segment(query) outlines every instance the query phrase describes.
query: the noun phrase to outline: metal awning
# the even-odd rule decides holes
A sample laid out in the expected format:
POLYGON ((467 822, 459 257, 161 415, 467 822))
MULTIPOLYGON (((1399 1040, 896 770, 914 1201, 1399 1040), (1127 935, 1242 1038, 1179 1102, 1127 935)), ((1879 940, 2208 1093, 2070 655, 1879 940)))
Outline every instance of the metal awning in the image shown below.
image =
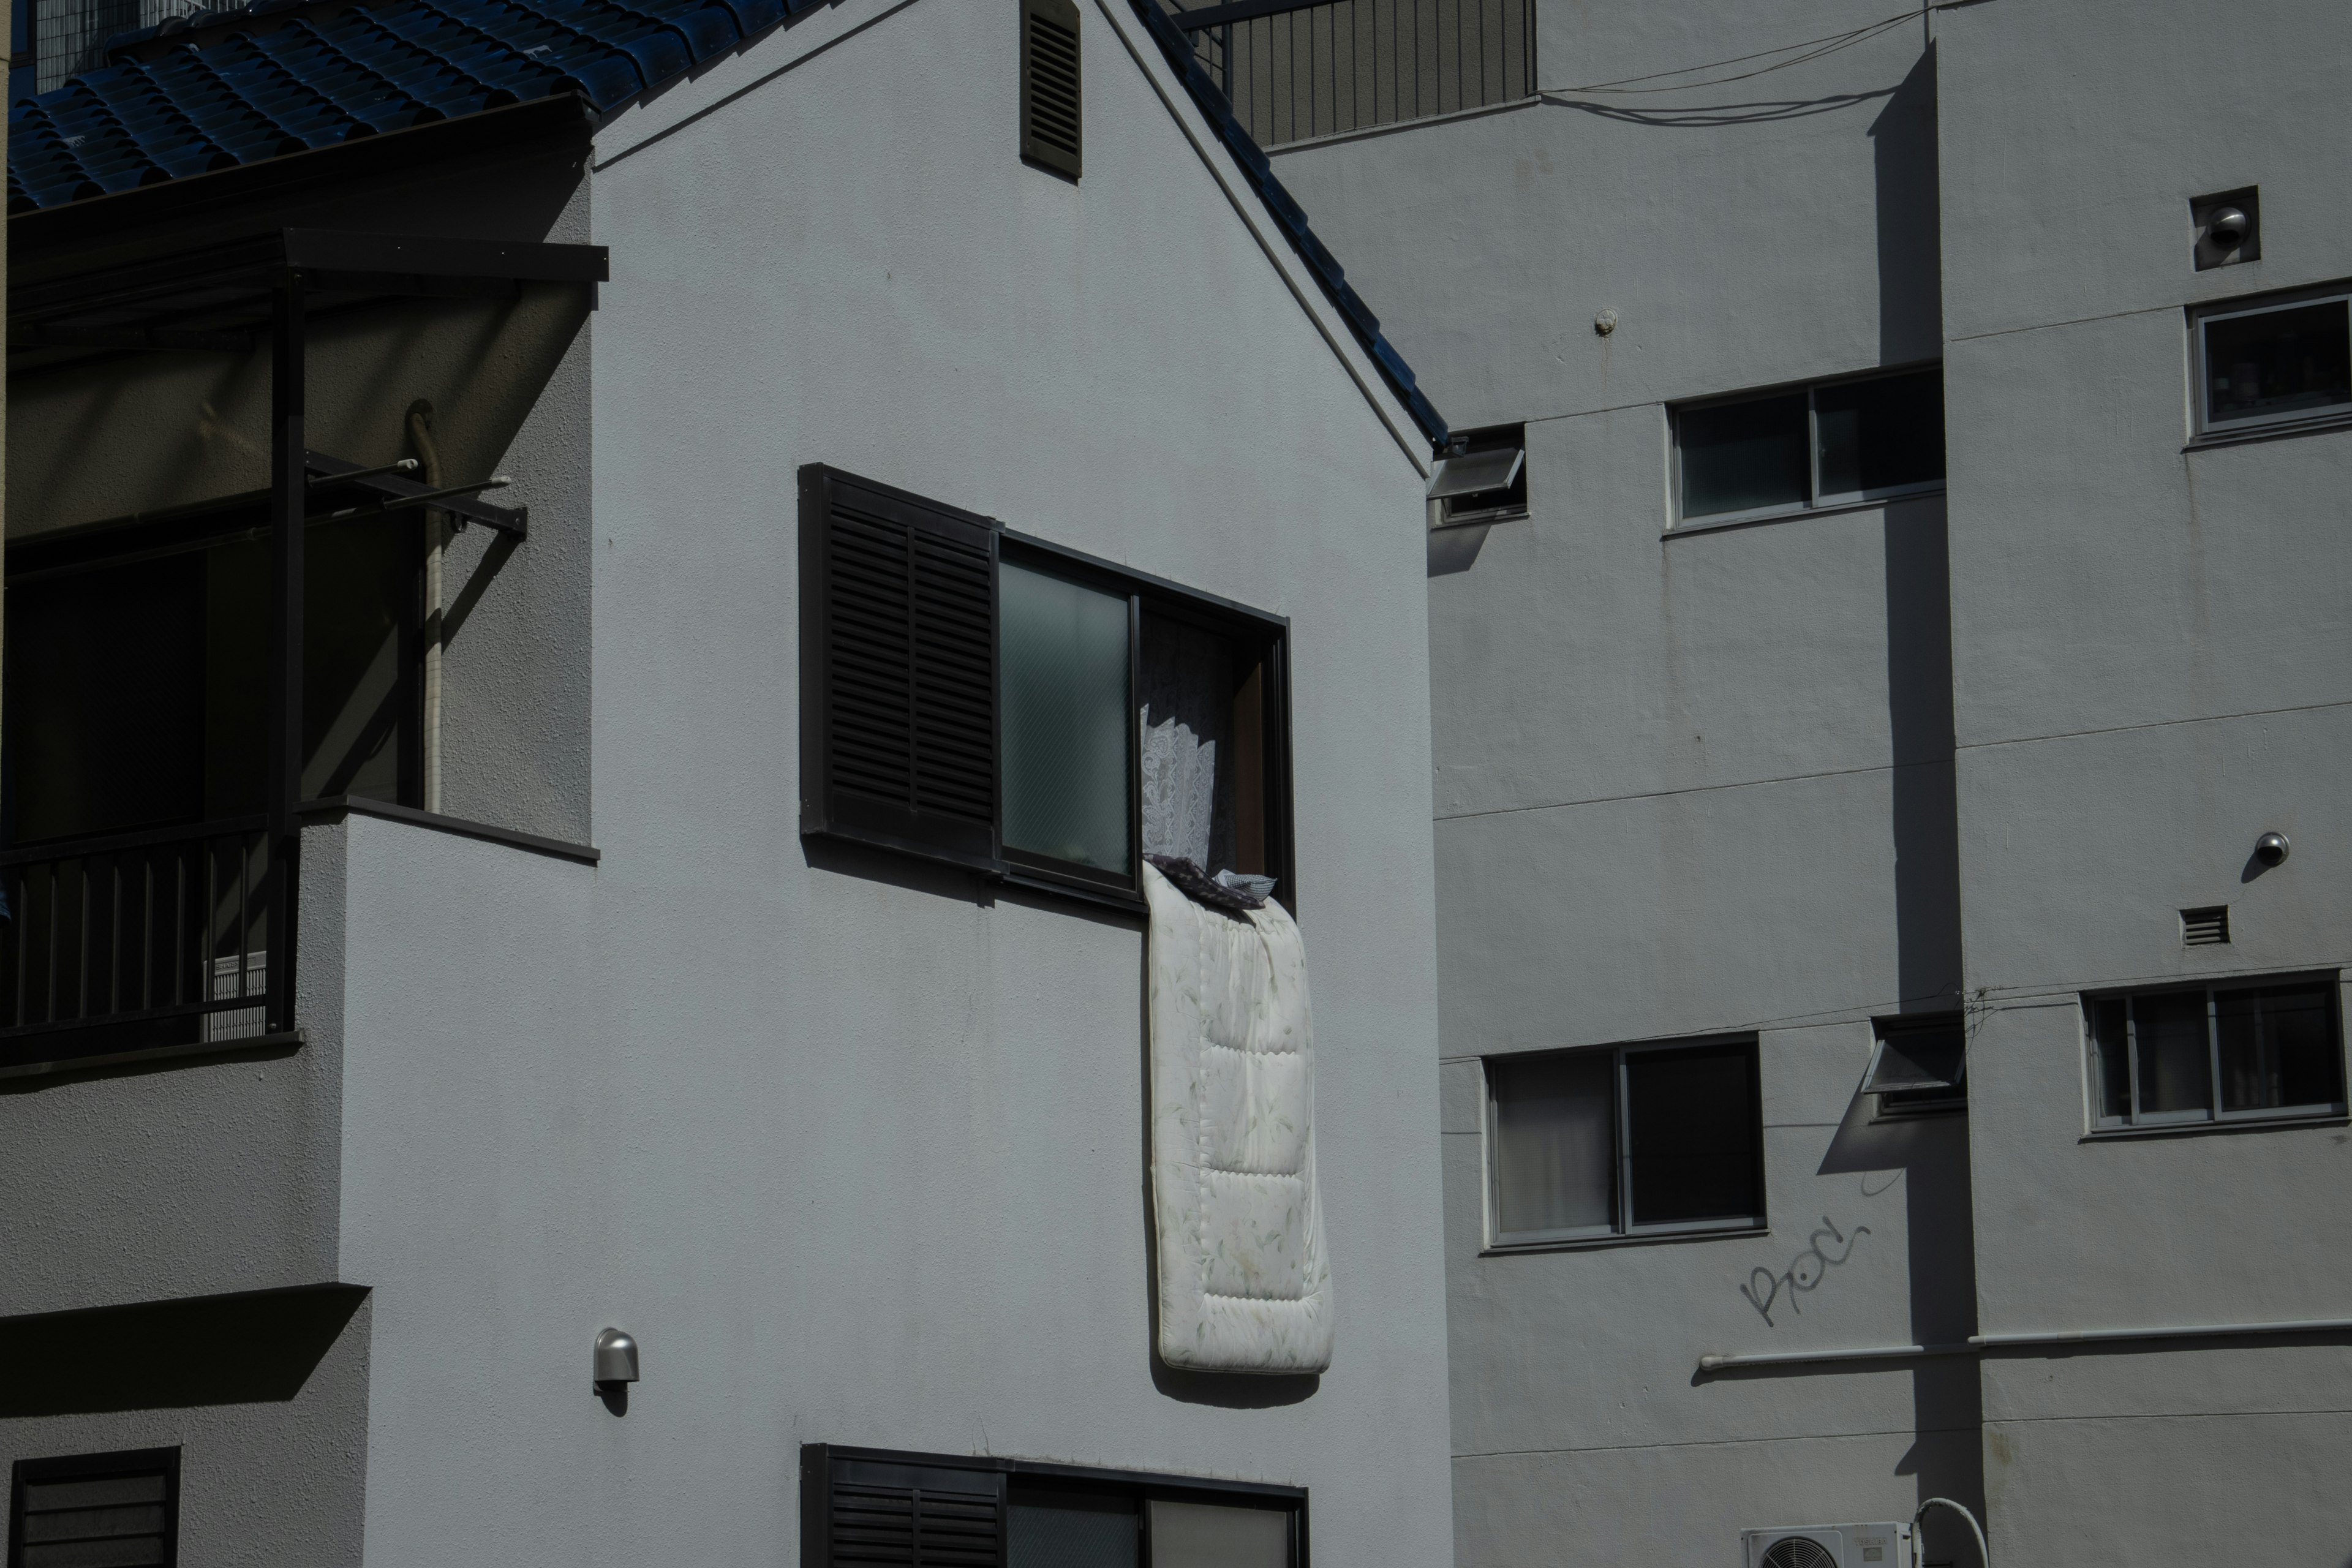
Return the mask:
POLYGON ((298 279, 309 310, 400 298, 512 299, 525 283, 596 284, 609 280, 608 251, 604 247, 296 228, 288 228, 200 249, 151 258, 47 279, 19 282, 8 291, 8 351, 12 364, 71 356, 69 352, 204 350, 248 353, 268 339, 280 285, 298 279))

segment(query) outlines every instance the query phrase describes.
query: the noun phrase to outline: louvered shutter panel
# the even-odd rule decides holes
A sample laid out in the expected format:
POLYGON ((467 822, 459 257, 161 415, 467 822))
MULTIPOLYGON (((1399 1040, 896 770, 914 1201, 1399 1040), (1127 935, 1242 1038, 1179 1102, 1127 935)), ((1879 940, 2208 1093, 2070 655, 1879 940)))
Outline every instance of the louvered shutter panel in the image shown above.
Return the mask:
POLYGON ((819 1450, 803 1475, 806 1544, 817 1546, 821 1557, 803 1553, 805 1568, 998 1568, 1005 1562, 1005 1490, 1001 1473, 829 1457, 819 1450))
POLYGON ((170 1448, 17 1461, 14 1467, 7 1568, 170 1568, 176 1563, 179 1449, 170 1448))
POLYGON ((816 465, 802 473, 803 829, 996 870, 997 781, 995 531, 987 521, 816 465))
POLYGON ((1082 107, 1079 11, 1072 0, 1022 0, 1022 153, 1024 157, 1076 177, 1082 174, 1082 107))

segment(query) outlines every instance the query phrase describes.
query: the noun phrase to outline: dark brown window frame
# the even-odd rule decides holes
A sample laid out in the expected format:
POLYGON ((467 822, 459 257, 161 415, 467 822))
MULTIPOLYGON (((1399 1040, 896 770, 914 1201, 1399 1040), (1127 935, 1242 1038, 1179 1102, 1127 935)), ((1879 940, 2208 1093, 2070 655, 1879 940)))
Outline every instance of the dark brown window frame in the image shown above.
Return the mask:
MULTIPOLYGON (((801 1563, 807 1568, 831 1568, 832 1500, 836 1463, 949 1471, 993 1478, 999 1503, 997 1563, 1002 1565, 1009 1533, 1006 1516, 1016 1487, 1024 1481, 1045 1489, 1089 1492, 1133 1499, 1139 1509, 1150 1500, 1193 1502, 1230 1507, 1257 1507, 1286 1512, 1292 1517, 1290 1568, 1310 1568, 1309 1489, 1302 1487, 989 1456, 947 1455, 817 1444, 803 1445, 801 1453, 801 1563)), ((1150 1568, 1148 1525, 1142 1564, 1150 1568)))
POLYGON ((820 463, 801 469, 801 628, 802 835, 840 840, 956 866, 998 882, 1135 911, 1144 909, 1141 879, 1141 726, 1137 694, 1140 688, 1141 617, 1149 613, 1258 647, 1263 662, 1261 763, 1265 873, 1276 879, 1275 897, 1295 914, 1297 910, 1288 619, 1110 562, 941 502, 820 463), (1003 841, 1002 659, 996 658, 994 822, 983 843, 976 834, 957 842, 925 839, 918 826, 845 812, 831 780, 833 716, 828 706, 830 607, 824 580, 833 493, 842 483, 899 508, 940 517, 951 529, 984 531, 990 554, 992 635, 1001 648, 1002 625, 993 604, 1003 562, 1049 571, 1129 601, 1129 787, 1130 870, 1125 877, 1007 847, 1003 841))

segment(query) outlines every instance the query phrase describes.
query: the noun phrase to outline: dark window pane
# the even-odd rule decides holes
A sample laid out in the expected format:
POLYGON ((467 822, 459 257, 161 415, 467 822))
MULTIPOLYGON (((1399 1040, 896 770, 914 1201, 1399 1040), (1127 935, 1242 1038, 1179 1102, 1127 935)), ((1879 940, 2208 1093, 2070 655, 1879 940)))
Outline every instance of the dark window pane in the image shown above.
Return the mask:
POLYGON ((2091 1024, 2097 1080, 2094 1087, 2097 1114, 2101 1120, 2127 1121, 2131 1111, 2127 1003, 2120 998, 2094 1002, 2091 1006, 2091 1024))
POLYGON ((1128 599, 1005 561, 1000 567, 1003 715, 1003 839, 1005 847, 1119 874, 1129 872, 1129 673, 1128 599))
POLYGON ((1682 516, 1692 518, 1805 503, 1810 496, 1806 396, 1799 393, 1750 401, 1682 411, 1677 419, 1682 470, 1682 516))
POLYGON ((16 843, 124 831, 146 826, 198 820, 203 811, 205 658, 205 557, 193 552, 135 564, 68 575, 9 589, 6 595, 5 720, 16 843))
POLYGON ((1139 1517, 1131 1500, 1123 1497, 1078 1494, 1016 1494, 1009 1506, 1007 1568, 1136 1568, 1139 1561, 1139 1517))
POLYGON ((2352 327, 2346 300, 2336 300, 2209 321, 2203 323, 2207 423, 2215 424, 2352 405, 2352 327))
POLYGON ((2341 1098, 2340 1062, 2330 986, 2305 985, 2270 987, 2216 993, 2215 1008, 2221 1058, 2223 1110, 2233 1111, 2333 1104, 2341 1098))
POLYGON ((1614 1053, 1604 1050, 1492 1063, 1496 1117, 1496 1225, 1502 1234, 1531 1234, 1614 1226, 1614 1053))
POLYGON ((1759 1167, 1759 1135, 1754 1047, 1734 1046, 1637 1052, 1626 1058, 1632 1220, 1635 1226, 1756 1217, 1761 1210, 1759 1167))
POLYGON ((1944 479, 1943 411, 1940 371, 1928 371, 1822 387, 1815 392, 1815 414, 1820 443, 1820 484, 1822 499, 1880 494, 1904 487, 1936 482, 1944 479))
POLYGON ((2206 994, 2202 991, 2158 994, 2133 998, 2132 1010, 2137 1059, 2139 1111, 2143 1115, 2211 1110, 2212 1101, 2206 994))

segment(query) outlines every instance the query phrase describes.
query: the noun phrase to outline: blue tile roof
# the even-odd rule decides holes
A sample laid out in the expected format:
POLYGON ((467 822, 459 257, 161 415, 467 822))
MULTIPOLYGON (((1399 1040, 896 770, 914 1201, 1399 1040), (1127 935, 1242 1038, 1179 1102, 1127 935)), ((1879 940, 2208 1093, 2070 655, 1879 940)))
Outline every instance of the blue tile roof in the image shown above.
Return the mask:
MULTIPOLYGON (((601 114, 825 0, 390 0, 329 12, 303 0, 257 0, 237 11, 205 12, 112 39, 113 61, 9 109, 8 211, 34 211, 537 99, 573 92, 601 114), (153 47, 185 31, 190 44, 153 47)), ((1307 263, 1433 446, 1445 442, 1447 427, 1253 140, 1195 58, 1188 40, 1153 0, 1133 0, 1135 8, 1307 263)))
POLYGON ((604 112, 823 0, 404 0, 327 13, 298 0, 259 0, 237 12, 203 13, 164 26, 196 35, 187 47, 140 49, 171 36, 161 26, 122 36, 110 42, 118 58, 47 94, 11 105, 8 130, 9 211, 31 211, 557 94, 576 93, 604 112))

